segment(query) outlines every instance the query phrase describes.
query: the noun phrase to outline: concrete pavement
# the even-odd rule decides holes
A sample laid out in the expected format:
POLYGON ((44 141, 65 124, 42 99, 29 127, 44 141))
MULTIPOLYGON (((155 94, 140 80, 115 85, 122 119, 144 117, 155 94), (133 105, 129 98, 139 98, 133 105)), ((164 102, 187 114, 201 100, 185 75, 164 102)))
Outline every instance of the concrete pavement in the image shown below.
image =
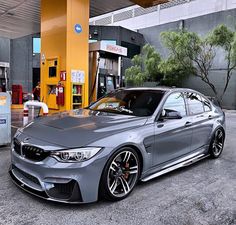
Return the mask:
POLYGON ((0 225, 29 225, 34 224, 41 225, 58 224, 56 225, 69 224, 93 225, 91 224, 112 225, 118 224, 127 225, 135 224, 150 225, 236 225, 236 117, 236 113, 226 112, 227 118, 227 136, 224 151, 221 157, 217 160, 206 159, 191 166, 178 170, 146 183, 139 184, 131 195, 126 199, 122 201, 113 203, 105 201, 87 205, 68 205, 49 202, 30 195, 22 191, 12 183, 8 174, 8 169, 10 162, 10 148, 4 148, 0 149, 0 225))

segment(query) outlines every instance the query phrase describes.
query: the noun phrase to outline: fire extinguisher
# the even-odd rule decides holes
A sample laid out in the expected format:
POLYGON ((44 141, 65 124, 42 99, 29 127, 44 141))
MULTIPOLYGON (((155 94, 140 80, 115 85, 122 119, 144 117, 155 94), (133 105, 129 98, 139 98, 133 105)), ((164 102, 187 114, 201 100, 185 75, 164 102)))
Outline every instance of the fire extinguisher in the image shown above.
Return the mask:
POLYGON ((62 82, 59 82, 56 88, 56 102, 58 106, 64 106, 64 88, 63 84, 60 83, 62 82))

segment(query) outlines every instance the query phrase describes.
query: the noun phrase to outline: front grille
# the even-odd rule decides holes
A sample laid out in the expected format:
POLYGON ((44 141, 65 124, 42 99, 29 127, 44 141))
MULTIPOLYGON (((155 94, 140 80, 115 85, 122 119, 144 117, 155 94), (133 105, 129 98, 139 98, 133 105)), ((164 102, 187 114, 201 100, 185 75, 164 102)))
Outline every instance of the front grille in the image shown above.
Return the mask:
POLYGON ((39 180, 35 177, 21 170, 15 166, 12 166, 12 170, 13 169, 24 176, 26 178, 32 182, 38 185, 40 185, 40 184, 39 180))
POLYGON ((14 139, 13 142, 14 151, 18 154, 21 155, 21 146, 20 142, 16 139, 14 139))
POLYGON ((23 145, 22 148, 22 154, 25 158, 35 161, 41 161, 47 158, 50 154, 49 152, 46 152, 42 149, 35 146, 27 145, 23 145))
POLYGON ((25 145, 21 144, 16 138, 13 141, 13 145, 14 151, 18 154, 23 156, 28 159, 35 161, 41 161, 48 157, 51 154, 48 152, 46 152, 42 149, 38 147, 29 145, 25 145))

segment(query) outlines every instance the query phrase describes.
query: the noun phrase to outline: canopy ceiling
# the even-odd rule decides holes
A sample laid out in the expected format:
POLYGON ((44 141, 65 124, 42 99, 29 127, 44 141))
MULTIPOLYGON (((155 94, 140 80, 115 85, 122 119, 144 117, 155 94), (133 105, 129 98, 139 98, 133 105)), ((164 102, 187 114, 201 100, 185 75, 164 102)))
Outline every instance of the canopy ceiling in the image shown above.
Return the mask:
MULTIPOLYGON (((0 37, 4 37, 13 39, 16 38, 21 37, 26 35, 40 32, 40 0, 0 0, 0 37)), ((144 7, 152 6, 155 4, 166 2, 168 0, 107 0, 91 0, 90 6, 90 17, 94 17, 100 15, 123 8, 134 5, 135 3, 140 5, 144 7)))

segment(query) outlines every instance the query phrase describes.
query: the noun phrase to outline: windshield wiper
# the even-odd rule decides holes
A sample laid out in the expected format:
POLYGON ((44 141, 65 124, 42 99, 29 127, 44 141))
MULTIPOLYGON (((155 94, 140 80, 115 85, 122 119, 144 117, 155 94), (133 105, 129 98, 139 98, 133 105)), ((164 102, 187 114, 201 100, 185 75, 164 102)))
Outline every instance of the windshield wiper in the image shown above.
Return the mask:
POLYGON ((134 112, 121 106, 117 107, 114 108, 114 109, 119 111, 120 112, 126 112, 130 114, 134 114, 132 113, 134 112))
POLYGON ((110 107, 106 107, 108 108, 98 109, 100 110, 96 110, 94 111, 107 112, 113 112, 111 111, 115 112, 113 111, 121 113, 133 114, 133 111, 130 110, 123 107, 116 107, 112 108, 110 107))

